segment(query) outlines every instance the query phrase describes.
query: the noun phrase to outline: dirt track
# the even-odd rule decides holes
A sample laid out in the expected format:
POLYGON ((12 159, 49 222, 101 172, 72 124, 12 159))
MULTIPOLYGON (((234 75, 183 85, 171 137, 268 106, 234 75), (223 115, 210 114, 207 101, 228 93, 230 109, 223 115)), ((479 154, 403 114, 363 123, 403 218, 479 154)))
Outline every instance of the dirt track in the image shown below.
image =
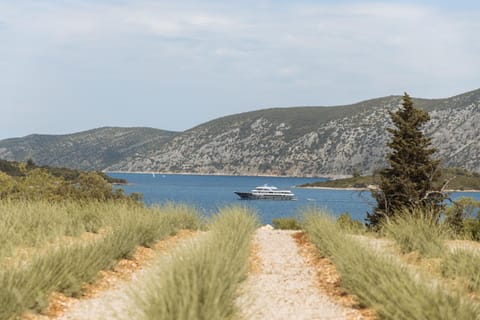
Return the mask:
POLYGON ((318 287, 316 277, 316 271, 304 261, 303 257, 299 254, 297 245, 292 237, 293 231, 273 230, 264 227, 257 230, 255 237, 259 267, 258 271, 252 272, 243 286, 243 294, 237 301, 245 319, 351 319, 349 310, 335 303, 324 293, 318 287))

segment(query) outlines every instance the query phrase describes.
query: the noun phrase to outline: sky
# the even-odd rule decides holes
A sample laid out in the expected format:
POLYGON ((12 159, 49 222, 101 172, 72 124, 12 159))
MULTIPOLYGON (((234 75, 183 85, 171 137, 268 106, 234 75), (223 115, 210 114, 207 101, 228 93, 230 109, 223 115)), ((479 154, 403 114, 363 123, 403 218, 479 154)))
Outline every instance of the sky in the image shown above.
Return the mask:
POLYGON ((222 116, 272 107, 345 105, 368 99, 407 92, 414 97, 431 98, 451 97, 480 87, 480 1, 372 1, 254 0, 232 1, 206 0, 201 1, 89 0, 0 0, 0 139, 24 136, 30 134, 65 134, 106 126, 143 126, 176 131, 181 131, 222 116))

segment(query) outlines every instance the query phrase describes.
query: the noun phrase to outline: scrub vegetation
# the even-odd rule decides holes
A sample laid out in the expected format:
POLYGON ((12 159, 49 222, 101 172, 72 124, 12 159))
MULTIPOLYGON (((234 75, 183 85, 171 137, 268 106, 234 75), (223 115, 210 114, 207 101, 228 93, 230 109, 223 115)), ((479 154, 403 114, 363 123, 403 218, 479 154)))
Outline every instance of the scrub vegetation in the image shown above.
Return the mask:
POLYGON ((293 217, 285 217, 283 218, 276 218, 272 219, 272 224, 275 229, 286 230, 298 230, 302 229, 301 223, 295 218, 293 217))

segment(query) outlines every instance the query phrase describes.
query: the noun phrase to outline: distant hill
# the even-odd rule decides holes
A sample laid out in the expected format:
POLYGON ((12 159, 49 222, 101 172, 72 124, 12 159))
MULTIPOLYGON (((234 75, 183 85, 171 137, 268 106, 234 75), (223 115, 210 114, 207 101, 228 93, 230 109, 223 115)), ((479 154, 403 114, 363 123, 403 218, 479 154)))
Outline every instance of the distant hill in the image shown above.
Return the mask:
POLYGON ((168 131, 150 128, 130 128, 105 127, 67 135, 31 135, 21 138, 8 139, 0 141, 0 158, 15 161, 25 161, 32 158, 37 164, 72 168, 84 170, 102 170, 121 161, 130 156, 141 154, 159 148, 177 133, 168 131))
MULTIPOLYGON (((303 107, 267 109, 228 116, 205 123, 175 136, 159 149, 125 159, 108 168, 112 170, 139 171, 187 172, 194 173, 261 174, 303 176, 336 175, 350 174, 357 172, 368 174, 385 165, 386 144, 389 139, 386 129, 391 125, 389 112, 398 108, 401 102, 401 96, 389 96, 345 106, 331 107, 303 107)), ((438 149, 437 156, 444 160, 443 165, 449 167, 462 167, 480 173, 480 89, 447 99, 414 99, 414 103, 419 107, 429 111, 432 119, 425 130, 427 135, 433 138, 433 143, 438 149)))
MULTIPOLYGON (((401 102, 401 96, 388 96, 345 106, 273 108, 237 114, 216 119, 180 133, 144 128, 102 128, 82 133, 64 136, 31 136, 0 141, 0 158, 22 161, 32 157, 36 163, 87 169, 99 169, 115 171, 147 171, 210 174, 257 174, 303 176, 344 175, 355 173, 368 174, 385 165, 386 144, 389 138, 385 129, 391 125, 389 112, 397 109, 401 102)), ((480 173, 480 89, 445 99, 413 99, 415 105, 428 111, 432 119, 424 130, 431 138, 438 149, 437 155, 446 167, 460 167, 480 173)))

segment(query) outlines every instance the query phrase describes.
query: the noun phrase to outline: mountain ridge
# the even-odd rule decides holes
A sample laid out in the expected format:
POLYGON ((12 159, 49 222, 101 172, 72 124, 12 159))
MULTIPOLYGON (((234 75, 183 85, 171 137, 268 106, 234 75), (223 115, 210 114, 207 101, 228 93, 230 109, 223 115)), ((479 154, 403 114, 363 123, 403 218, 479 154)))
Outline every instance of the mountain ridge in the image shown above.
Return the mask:
POLYGON ((144 127, 133 127, 129 128, 119 127, 103 127, 75 133, 59 135, 37 134, 31 134, 24 137, 0 140, 0 158, 17 161, 24 161, 30 158, 40 165, 67 167, 83 170, 102 170, 114 163, 120 158, 124 157, 126 153, 133 154, 158 146, 177 133, 176 132, 144 127))
MULTIPOLYGON (((90 160, 84 157, 81 163, 95 170, 193 173, 202 174, 234 174, 307 176, 344 175, 359 172, 367 174, 385 165, 386 143, 388 139, 386 128, 391 125, 389 113, 400 106, 401 96, 391 95, 347 105, 319 107, 309 106, 270 108, 224 116, 201 124, 182 132, 174 132, 148 128, 115 128, 127 136, 123 138, 121 133, 117 134, 116 144, 112 133, 106 137, 96 137, 100 142, 94 145, 108 155, 95 157, 92 148, 87 148, 90 160), (137 131, 130 139, 124 131, 137 131), (113 156, 108 157, 110 151, 113 156)), ((480 88, 448 98, 440 99, 413 98, 415 106, 429 111, 432 119, 425 128, 425 133, 432 138, 433 145, 438 148, 437 155, 446 167, 461 167, 480 172, 480 124, 480 88)), ((63 145, 58 140, 45 147, 53 159, 53 154, 76 167, 79 161, 74 158, 75 150, 49 149, 52 144, 58 146, 63 145), (66 157, 67 150, 74 153, 66 157)), ((6 145, 6 140, 0 141, 0 157, 22 156, 21 148, 23 140, 18 140, 16 146, 6 145)), ((40 163, 52 165, 52 160, 44 155, 40 163)), ((30 150, 30 155, 42 155, 41 150, 30 150)), ((27 150, 23 150, 23 158, 27 154, 27 150)), ((57 161, 59 165, 66 166, 61 161, 57 161)), ((86 139, 85 143, 90 143, 92 139, 86 139)), ((26 160, 16 158, 8 160, 26 160)))

